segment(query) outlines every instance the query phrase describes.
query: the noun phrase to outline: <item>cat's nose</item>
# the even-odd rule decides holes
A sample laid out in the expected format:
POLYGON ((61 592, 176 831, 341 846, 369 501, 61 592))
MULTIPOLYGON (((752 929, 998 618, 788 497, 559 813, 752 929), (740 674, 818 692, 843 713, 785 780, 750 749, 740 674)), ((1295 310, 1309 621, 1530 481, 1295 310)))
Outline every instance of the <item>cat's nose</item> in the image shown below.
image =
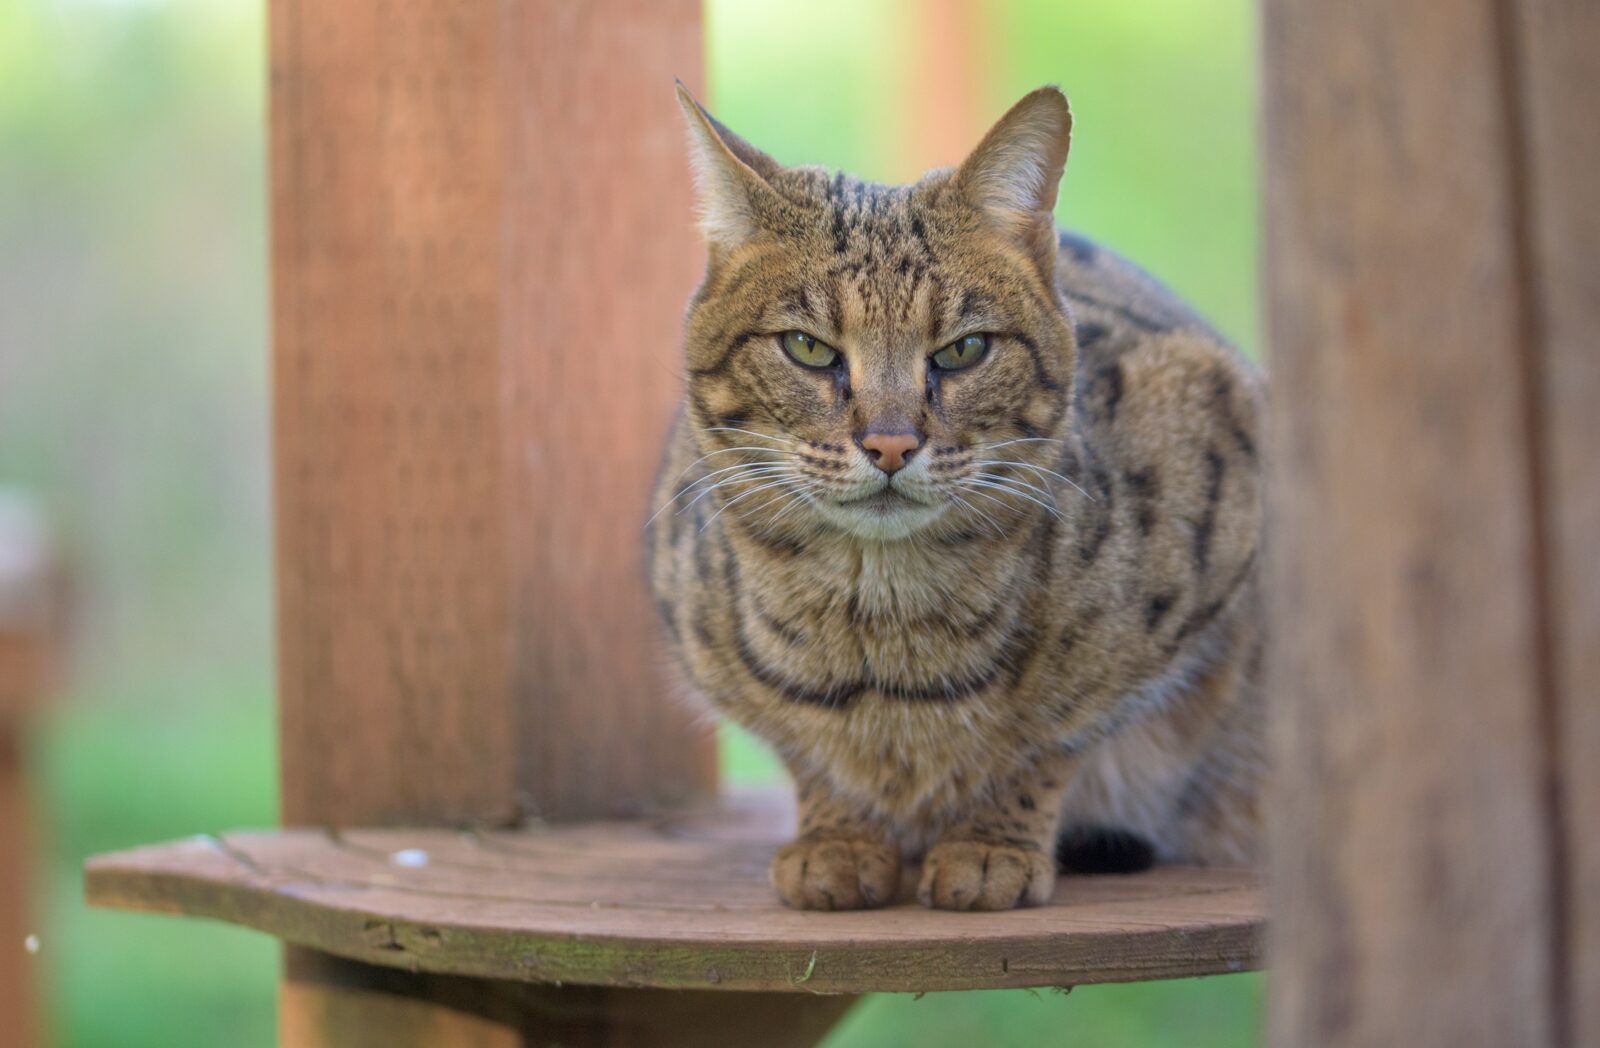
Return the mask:
POLYGON ((857 438, 858 443, 873 463, 887 474, 892 474, 902 468, 923 442, 919 434, 908 432, 869 432, 857 438))

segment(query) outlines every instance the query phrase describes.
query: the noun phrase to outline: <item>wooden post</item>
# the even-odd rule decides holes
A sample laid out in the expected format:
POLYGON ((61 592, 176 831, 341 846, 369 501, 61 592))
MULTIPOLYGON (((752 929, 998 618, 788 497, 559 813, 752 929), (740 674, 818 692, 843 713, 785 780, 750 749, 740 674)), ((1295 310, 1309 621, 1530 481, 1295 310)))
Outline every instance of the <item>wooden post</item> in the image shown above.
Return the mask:
MULTIPOLYGON (((270 11, 276 483, 283 820, 290 824, 506 824, 524 816, 569 817, 636 811, 709 794, 715 787, 713 739, 657 675, 663 656, 641 564, 647 495, 676 397, 682 309, 701 267, 673 77, 696 83, 702 66, 699 0, 542 0, 500 5, 468 0, 273 0, 270 11)), ((280 1011, 285 1045, 521 1044, 534 1034, 610 1044, 665 1043, 764 1006, 777 1023, 825 1025, 841 1005, 673 994, 644 1003, 623 990, 555 996, 505 984, 399 975, 291 949, 280 1011)))
POLYGON ((22 756, 22 733, 25 716, 52 690, 59 630, 59 575, 43 527, 26 503, 0 490, 0 1045, 24 1047, 42 1043, 36 1006, 37 981, 35 972, 31 881, 34 853, 22 756))
POLYGON ((1600 48, 1600 12, 1584 0, 1468 0, 1451 4, 1269 0, 1265 5, 1267 282, 1276 438, 1273 478, 1276 756, 1279 773, 1273 815, 1270 1040, 1277 1045, 1580 1045, 1600 1042, 1600 667, 1600 421, 1600 185, 1589 175, 1600 162, 1600 90, 1591 69, 1600 48))

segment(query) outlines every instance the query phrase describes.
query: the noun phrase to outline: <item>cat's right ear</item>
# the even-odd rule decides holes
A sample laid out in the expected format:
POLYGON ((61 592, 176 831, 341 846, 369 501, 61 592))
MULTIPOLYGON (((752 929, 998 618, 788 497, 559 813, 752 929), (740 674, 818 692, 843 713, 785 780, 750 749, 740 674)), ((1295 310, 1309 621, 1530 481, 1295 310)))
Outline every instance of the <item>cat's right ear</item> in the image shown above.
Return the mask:
POLYGON ((777 195, 766 180, 780 169, 778 163, 724 126, 707 112, 679 80, 676 92, 688 126, 691 161, 696 182, 701 228, 711 247, 730 249, 752 238, 760 230, 759 218, 764 204, 771 204, 777 195))

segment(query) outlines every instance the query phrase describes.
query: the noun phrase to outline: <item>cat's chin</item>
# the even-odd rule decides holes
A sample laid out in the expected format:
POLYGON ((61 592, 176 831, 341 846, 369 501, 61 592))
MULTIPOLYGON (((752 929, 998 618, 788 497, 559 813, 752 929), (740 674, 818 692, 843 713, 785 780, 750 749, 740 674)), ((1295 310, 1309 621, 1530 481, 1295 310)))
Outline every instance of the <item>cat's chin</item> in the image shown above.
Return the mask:
POLYGON ((946 506, 932 506, 886 491, 876 495, 843 503, 837 503, 820 500, 813 503, 818 516, 833 527, 859 538, 881 541, 888 541, 908 538, 932 524, 944 513, 946 506))

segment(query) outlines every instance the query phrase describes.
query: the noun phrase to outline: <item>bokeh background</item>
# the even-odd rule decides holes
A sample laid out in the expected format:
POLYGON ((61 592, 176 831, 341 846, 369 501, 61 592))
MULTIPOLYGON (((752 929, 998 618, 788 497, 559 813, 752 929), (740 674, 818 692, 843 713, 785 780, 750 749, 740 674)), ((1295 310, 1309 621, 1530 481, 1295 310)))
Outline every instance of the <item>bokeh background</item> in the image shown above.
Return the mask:
MULTIPOLYGON (((0 0, 0 485, 28 490, 45 506, 77 580, 69 690, 32 725, 25 752, 39 839, 37 953, 52 1044, 92 1046, 272 1045, 278 947, 262 935, 192 922, 89 911, 80 902, 84 856, 148 841, 276 821, 268 471, 264 5, 261 0, 0 0)), ((1257 352, 1254 6, 1246 0, 996 0, 925 68, 919 0, 707 0, 707 96, 716 115, 783 161, 842 167, 883 181, 912 178, 922 166, 956 161, 941 130, 982 126, 1039 83, 1061 83, 1073 100, 1077 127, 1058 212, 1063 223, 1115 245, 1184 292, 1249 352, 1257 352), (948 122, 906 118, 948 107, 948 122)), ((828 1046, 1243 1045, 1257 1041, 1260 977, 1243 975, 1133 986, 864 999, 828 1041, 828 1046)), ((778 774, 757 746, 729 732, 723 750, 728 777, 748 783, 778 774)))

